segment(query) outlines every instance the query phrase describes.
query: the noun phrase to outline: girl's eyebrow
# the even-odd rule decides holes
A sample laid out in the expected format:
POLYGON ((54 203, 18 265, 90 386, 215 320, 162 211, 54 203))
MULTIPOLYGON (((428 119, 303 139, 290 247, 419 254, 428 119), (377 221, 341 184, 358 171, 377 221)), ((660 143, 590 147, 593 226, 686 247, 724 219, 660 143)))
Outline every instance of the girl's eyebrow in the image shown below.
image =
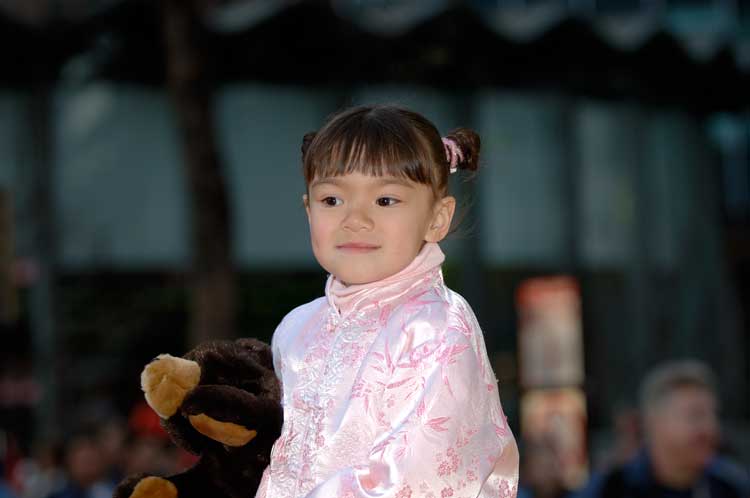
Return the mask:
MULTIPOLYGON (((414 188, 413 182, 407 181, 409 180, 393 177, 387 177, 380 179, 376 182, 378 187, 394 185, 401 186, 412 189, 414 188)), ((328 177, 315 180, 311 183, 309 188, 313 188, 320 185, 327 184, 341 187, 343 182, 336 177, 328 177)))
POLYGON ((320 185, 325 184, 330 184, 336 186, 340 186, 341 182, 334 178, 328 177, 330 178, 325 178, 317 179, 311 182, 309 188, 313 188, 320 185))
POLYGON ((394 185, 401 186, 412 189, 414 188, 413 182, 404 179, 396 178, 384 178, 378 181, 378 186, 387 186, 394 185))

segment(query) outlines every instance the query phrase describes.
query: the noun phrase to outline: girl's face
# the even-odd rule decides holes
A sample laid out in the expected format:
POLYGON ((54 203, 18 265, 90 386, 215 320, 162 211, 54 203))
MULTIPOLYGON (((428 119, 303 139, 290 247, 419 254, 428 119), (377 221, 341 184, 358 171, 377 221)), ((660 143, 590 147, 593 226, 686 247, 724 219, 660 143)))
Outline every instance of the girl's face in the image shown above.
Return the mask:
POLYGON ((436 201, 430 186, 391 176, 375 177, 355 172, 341 176, 313 179, 304 198, 309 222, 314 255, 323 268, 347 285, 368 283, 386 278, 405 268, 418 254, 424 242, 438 242, 447 234, 455 208, 455 198, 447 196, 436 201))

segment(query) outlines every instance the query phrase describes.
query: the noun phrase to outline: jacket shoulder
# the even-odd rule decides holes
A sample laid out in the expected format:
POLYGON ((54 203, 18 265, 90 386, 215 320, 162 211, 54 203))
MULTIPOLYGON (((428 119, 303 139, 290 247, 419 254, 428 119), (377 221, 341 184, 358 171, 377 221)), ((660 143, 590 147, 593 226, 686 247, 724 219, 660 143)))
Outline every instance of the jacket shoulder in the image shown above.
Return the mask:
POLYGON ((277 343, 288 335, 293 333, 312 316, 316 314, 321 308, 327 306, 326 297, 319 297, 307 303, 300 305, 289 312, 284 316, 273 334, 272 343, 277 343))

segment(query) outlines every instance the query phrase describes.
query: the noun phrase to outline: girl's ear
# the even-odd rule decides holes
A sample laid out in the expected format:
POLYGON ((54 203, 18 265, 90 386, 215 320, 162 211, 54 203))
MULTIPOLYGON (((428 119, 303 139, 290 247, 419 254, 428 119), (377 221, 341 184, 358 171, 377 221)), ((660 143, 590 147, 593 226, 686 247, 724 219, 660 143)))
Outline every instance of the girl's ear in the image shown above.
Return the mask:
POLYGON ((303 194, 302 198, 303 202, 308 218, 309 218, 310 214, 310 209, 309 198, 308 194, 303 194))
POLYGON ((427 242, 439 242, 448 234, 454 214, 456 205, 456 201, 454 197, 450 196, 446 196, 437 202, 433 212, 433 217, 424 239, 427 242))

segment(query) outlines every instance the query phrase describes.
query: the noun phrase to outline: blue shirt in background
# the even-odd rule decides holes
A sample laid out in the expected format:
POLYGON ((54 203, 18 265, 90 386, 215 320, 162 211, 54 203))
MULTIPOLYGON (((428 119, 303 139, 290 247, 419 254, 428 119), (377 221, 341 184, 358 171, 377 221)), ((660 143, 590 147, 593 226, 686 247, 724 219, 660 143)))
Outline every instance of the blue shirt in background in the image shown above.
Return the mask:
POLYGON ((660 485, 654 478, 648 453, 643 449, 636 458, 622 466, 602 474, 594 475, 586 486, 576 494, 574 498, 750 498, 750 480, 746 472, 723 458, 717 457, 707 467, 702 478, 692 489, 675 489, 660 485))

